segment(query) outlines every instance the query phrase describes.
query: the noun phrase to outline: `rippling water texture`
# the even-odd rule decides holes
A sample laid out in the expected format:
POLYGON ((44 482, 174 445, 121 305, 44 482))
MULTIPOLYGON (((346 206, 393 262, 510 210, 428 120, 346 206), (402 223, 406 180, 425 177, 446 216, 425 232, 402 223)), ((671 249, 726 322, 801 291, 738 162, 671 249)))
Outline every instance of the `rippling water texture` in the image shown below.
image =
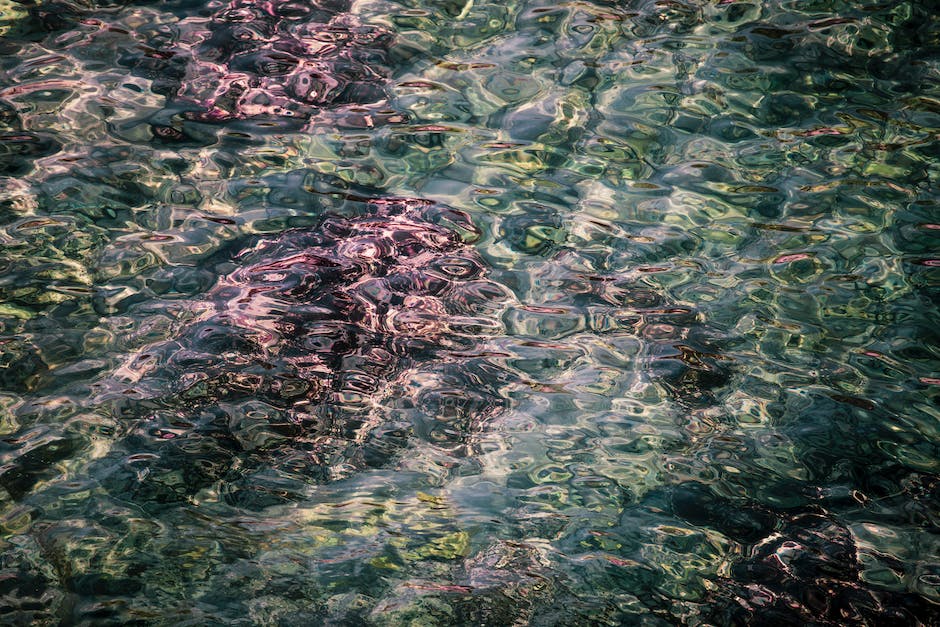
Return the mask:
POLYGON ((0 624, 280 625, 928 625, 940 623, 940 289, 940 15, 931 1, 665 0, 632 2, 515 0, 0 1, 0 624))

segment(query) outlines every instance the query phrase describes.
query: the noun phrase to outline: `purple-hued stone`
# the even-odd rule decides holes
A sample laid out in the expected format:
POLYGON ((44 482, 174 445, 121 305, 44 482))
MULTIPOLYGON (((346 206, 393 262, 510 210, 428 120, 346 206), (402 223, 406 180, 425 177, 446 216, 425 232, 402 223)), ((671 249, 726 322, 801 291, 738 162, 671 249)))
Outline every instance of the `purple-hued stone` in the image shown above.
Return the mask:
POLYGON ((176 47, 159 51, 166 58, 185 58, 185 68, 170 85, 160 87, 173 100, 198 106, 198 110, 187 112, 187 117, 198 121, 213 122, 262 116, 310 117, 322 108, 373 103, 384 98, 384 84, 390 73, 389 49, 393 41, 392 34, 380 28, 361 24, 349 11, 346 3, 259 2, 255 0, 235 0, 216 11, 210 18, 187 19, 178 26, 182 34, 176 47))
MULTIPOLYGON (((389 464, 416 438, 461 457, 470 450, 472 435, 505 404, 496 387, 503 379, 485 363, 466 356, 470 348, 503 331, 500 313, 513 299, 507 289, 487 279, 484 261, 464 239, 478 233, 465 214, 421 200, 391 198, 371 201, 364 216, 326 215, 316 228, 289 231, 254 241, 222 263, 224 273, 202 298, 187 304, 192 319, 172 339, 143 348, 98 389, 100 401, 120 398, 136 413, 159 408, 132 429, 127 447, 162 449, 146 481, 159 483, 163 463, 186 467, 192 450, 212 450, 213 464, 195 462, 185 491, 197 490, 228 472, 224 457, 265 452, 266 462, 277 466, 279 460, 310 465, 305 474, 317 482, 343 476, 358 468, 389 464), (214 471, 199 479, 206 467, 214 471)), ((250 490, 250 481, 241 476, 226 489, 250 490)), ((158 501, 175 500, 160 489, 151 489, 158 501)), ((129 476, 120 490, 142 490, 129 476)))

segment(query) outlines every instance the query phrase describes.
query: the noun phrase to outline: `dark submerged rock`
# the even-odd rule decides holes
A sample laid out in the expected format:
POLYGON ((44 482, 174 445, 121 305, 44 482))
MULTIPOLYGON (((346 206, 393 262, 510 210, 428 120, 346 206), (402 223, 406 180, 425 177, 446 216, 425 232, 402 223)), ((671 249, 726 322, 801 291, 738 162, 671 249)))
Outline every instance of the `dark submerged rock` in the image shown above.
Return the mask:
MULTIPOLYGON (((184 108, 183 117, 200 122, 218 122, 262 116, 309 118, 323 108, 370 104, 384 99, 384 82, 389 78, 395 42, 391 34, 380 28, 361 24, 349 11, 349 3, 344 0, 311 2, 263 2, 256 0, 235 0, 218 7, 207 17, 183 18, 172 32, 158 33, 143 46, 126 52, 121 62, 153 82, 152 89, 184 108)), ((173 139, 155 130, 155 135, 162 140, 173 139)))
POLYGON ((28 391, 35 387, 40 377, 46 372, 48 368, 35 346, 30 343, 19 338, 0 337, 0 390, 19 392, 28 391))
MULTIPOLYGON (((922 596, 875 582, 866 576, 855 537, 847 522, 834 513, 821 507, 788 509, 771 507, 740 498, 734 499, 719 495, 712 487, 696 482, 685 482, 648 494, 644 499, 645 506, 695 526, 717 531, 738 545, 733 553, 738 555, 726 575, 713 579, 707 587, 710 591, 702 601, 697 619, 709 624, 734 625, 933 625, 940 608, 922 596)), ((892 568, 904 570, 903 564, 895 564, 892 568)))
POLYGON ((35 159, 58 152, 61 148, 61 144, 52 137, 46 134, 27 132, 0 133, 0 175, 17 176, 28 173, 32 168, 35 159))
POLYGON ((731 578, 720 582, 716 597, 709 605, 711 618, 720 624, 739 625, 934 625, 940 608, 920 595, 883 588, 864 580, 854 537, 849 529, 834 517, 824 512, 801 512, 782 516, 775 531, 745 548, 745 557, 732 567, 731 578))
POLYGON ((502 330, 497 313, 511 297, 506 289, 486 279, 485 263, 457 234, 477 232, 465 214, 427 202, 408 199, 370 200, 367 215, 351 218, 327 214, 317 227, 260 238, 219 263, 226 272, 201 300, 191 303, 192 320, 173 340, 146 347, 109 380, 97 387, 99 401, 120 399, 134 415, 145 414, 105 461, 110 489, 152 503, 178 502, 222 480, 226 500, 235 505, 262 507, 298 499, 310 485, 339 477, 362 468, 388 465, 416 438, 460 456, 471 451, 473 433, 504 403, 494 386, 504 380, 490 363, 453 355, 502 330))
POLYGON ((774 527, 777 519, 768 510, 754 506, 736 504, 715 494, 704 485, 690 482, 678 485, 670 490, 670 500, 673 510, 677 516, 696 525, 715 529, 733 539, 745 542, 754 541, 767 535, 774 527))

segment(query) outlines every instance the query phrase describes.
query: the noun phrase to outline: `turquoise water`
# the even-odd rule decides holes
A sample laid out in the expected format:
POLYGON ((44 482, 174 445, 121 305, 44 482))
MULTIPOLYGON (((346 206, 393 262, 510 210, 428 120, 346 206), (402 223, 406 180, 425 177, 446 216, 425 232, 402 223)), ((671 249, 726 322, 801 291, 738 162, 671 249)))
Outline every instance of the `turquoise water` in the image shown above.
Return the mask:
POLYGON ((590 2, 381 0, 97 2, 0 1, 0 622, 9 624, 478 625, 930 625, 940 617, 939 295, 940 19, 929 2, 725 1, 590 2))

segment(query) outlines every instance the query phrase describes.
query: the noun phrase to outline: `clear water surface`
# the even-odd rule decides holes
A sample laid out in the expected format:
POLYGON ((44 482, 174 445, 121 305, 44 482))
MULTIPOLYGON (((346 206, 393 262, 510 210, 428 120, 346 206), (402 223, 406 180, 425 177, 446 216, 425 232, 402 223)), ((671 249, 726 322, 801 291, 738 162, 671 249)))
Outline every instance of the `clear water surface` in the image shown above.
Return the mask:
POLYGON ((0 621, 6 624, 275 625, 929 625, 940 617, 940 326, 940 15, 931 1, 663 0, 632 2, 516 0, 1 1, 0 15, 0 621))

